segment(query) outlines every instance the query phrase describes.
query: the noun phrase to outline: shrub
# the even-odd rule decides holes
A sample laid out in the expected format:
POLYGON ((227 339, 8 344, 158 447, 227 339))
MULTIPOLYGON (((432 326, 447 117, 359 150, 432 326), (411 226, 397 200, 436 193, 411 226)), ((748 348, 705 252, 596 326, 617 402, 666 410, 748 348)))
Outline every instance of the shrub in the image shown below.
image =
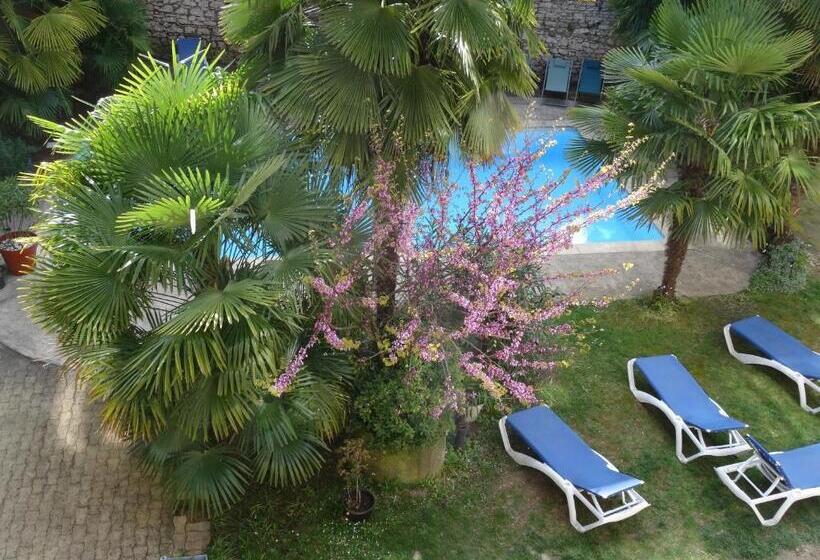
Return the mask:
POLYGON ((354 402, 354 410, 359 421, 371 437, 374 448, 393 451, 421 446, 431 441, 441 434, 445 426, 439 414, 443 403, 440 389, 444 375, 440 367, 417 360, 412 360, 406 364, 361 376, 364 381, 354 402))
POLYGON ((101 11, 107 19, 105 27, 96 35, 82 45, 82 50, 86 74, 85 87, 91 91, 108 91, 113 89, 126 73, 130 64, 135 61, 139 53, 149 50, 147 21, 144 5, 136 0, 98 0, 101 11))
POLYGON ((20 172, 28 170, 30 166, 30 157, 33 151, 32 147, 19 137, 7 136, 0 134, 0 178, 15 175, 20 172))
POLYGON ((812 263, 807 244, 801 241, 797 240, 778 245, 770 245, 764 252, 764 258, 750 279, 750 290, 763 293, 771 293, 775 292, 792 293, 799 291, 806 285, 812 263))
POLYGON ((8 230, 20 230, 29 226, 30 219, 32 214, 31 209, 31 189, 17 180, 16 176, 10 176, 0 179, 0 232, 8 230))
POLYGON ((97 33, 105 24, 106 20, 97 3, 90 0, 78 1, 12 0, 3 3, 3 23, 0 27, 0 100, 0 124, 30 134, 38 134, 37 128, 26 119, 31 115, 54 119, 70 108, 66 97, 67 89, 81 77, 81 59, 80 44, 97 33))

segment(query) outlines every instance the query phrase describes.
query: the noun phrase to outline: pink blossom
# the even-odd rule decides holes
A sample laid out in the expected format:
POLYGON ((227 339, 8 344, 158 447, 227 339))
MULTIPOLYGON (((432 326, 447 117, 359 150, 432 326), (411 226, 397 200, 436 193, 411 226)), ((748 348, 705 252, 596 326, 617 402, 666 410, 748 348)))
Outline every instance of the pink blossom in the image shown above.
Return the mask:
MULTIPOLYGON (((442 166, 425 160, 416 172, 430 195, 424 206, 402 195, 396 184, 396 166, 381 157, 377 160, 361 201, 353 206, 340 227, 337 241, 330 243, 341 269, 334 280, 316 277, 309 283, 323 304, 309 340, 294 356, 275 383, 272 391, 281 395, 301 369, 308 351, 322 339, 340 351, 348 346, 331 323, 334 310, 358 310, 364 318, 355 334, 379 343, 381 356, 393 360, 412 354, 427 362, 458 363, 461 373, 478 381, 493 396, 507 394, 526 404, 537 400, 528 382, 557 368, 556 354, 562 351, 562 339, 574 331, 565 316, 572 307, 583 303, 598 307, 608 304, 606 300, 583 302, 578 294, 528 299, 522 295, 550 281, 541 272, 554 256, 572 246, 575 232, 643 199, 659 182, 660 174, 611 205, 598 207, 577 203, 618 176, 629 165, 631 152, 641 143, 637 140, 608 166, 559 195, 555 194, 567 175, 535 184, 528 173, 551 144, 529 142, 522 150, 501 160, 487 180, 480 180, 476 163, 468 163, 469 185, 465 188, 449 181, 442 166), (374 266, 390 247, 399 258, 395 304, 404 320, 394 319, 386 332, 372 330, 379 307, 378 295, 373 291, 374 266), (352 231, 370 209, 373 213, 372 232, 363 246, 352 247, 352 231)), ((443 387, 444 401, 440 413, 455 402, 453 378, 448 375, 443 387)), ((614 271, 602 271, 583 276, 610 274, 614 271)))

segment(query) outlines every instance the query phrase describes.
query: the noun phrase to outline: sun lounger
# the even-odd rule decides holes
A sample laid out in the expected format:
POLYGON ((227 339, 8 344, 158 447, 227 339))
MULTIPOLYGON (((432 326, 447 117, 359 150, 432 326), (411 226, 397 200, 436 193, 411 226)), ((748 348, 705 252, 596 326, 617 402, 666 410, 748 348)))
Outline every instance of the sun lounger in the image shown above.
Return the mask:
POLYGON ((649 506, 648 502, 635 491, 635 487, 644 483, 640 480, 620 472, 606 459, 591 448, 547 406, 541 405, 505 416, 498 422, 505 450, 516 463, 533 468, 547 475, 565 493, 569 510, 570 522, 577 531, 584 532, 596 527, 628 518, 649 506), (586 524, 579 521, 576 508, 578 502, 591 513, 595 520, 586 524), (526 453, 514 450, 511 445, 508 429, 528 448, 526 453))
POLYGON ((769 321, 759 316, 753 316, 724 326, 724 335, 729 353, 744 364, 762 365, 770 367, 786 375, 797 384, 801 408, 815 414, 820 412, 820 406, 809 406, 809 394, 820 395, 820 355, 769 321), (758 351, 760 355, 738 352, 734 347, 733 337, 738 338, 758 351))
POLYGON ((754 455, 745 461, 715 469, 721 481, 740 499, 750 506, 763 526, 775 526, 794 502, 808 498, 820 496, 820 443, 781 452, 769 452, 753 437, 747 435, 747 439, 754 450, 754 455), (759 509, 767 504, 780 505, 769 517, 759 509), (755 472, 757 477, 753 478, 755 472))
POLYGON ((576 90, 576 101, 578 101, 580 96, 584 96, 588 98, 593 98, 594 101, 599 101, 602 95, 603 81, 600 61, 592 59, 584 59, 582 63, 576 90))
POLYGON ((663 412, 674 426, 676 434, 676 453, 679 460, 685 463, 702 456, 720 456, 733 455, 750 449, 739 430, 748 427, 745 423, 731 417, 707 394, 674 354, 633 359, 628 362, 628 376, 630 389, 638 401, 654 406, 663 412), (654 394, 639 390, 636 385, 635 374, 636 367, 647 382, 654 394), (696 448, 696 452, 687 456, 684 451, 684 436, 696 448), (721 438, 716 444, 715 438, 721 438))
POLYGON ((542 94, 548 102, 555 101, 565 104, 567 104, 570 86, 570 78, 572 67, 572 62, 565 59, 552 57, 547 60, 545 70, 542 94))

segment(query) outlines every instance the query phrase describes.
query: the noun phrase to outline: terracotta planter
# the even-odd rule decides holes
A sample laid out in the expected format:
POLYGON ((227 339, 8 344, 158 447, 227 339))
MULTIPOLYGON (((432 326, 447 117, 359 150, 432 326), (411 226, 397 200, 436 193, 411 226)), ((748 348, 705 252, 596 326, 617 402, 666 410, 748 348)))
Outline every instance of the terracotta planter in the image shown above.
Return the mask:
POLYGON ((393 452, 374 452, 373 470, 377 478, 381 480, 392 480, 404 483, 413 483, 436 476, 441 470, 444 464, 446 448, 446 435, 442 434, 441 436, 426 446, 393 452))
MULTIPOLYGON (((2 255, 9 273, 15 275, 23 275, 32 271, 35 265, 35 260, 37 245, 33 243, 19 251, 0 250, 0 254, 2 255)), ((35 233, 27 231, 12 231, 0 236, 0 242, 9 239, 13 239, 21 237, 33 237, 35 233)))

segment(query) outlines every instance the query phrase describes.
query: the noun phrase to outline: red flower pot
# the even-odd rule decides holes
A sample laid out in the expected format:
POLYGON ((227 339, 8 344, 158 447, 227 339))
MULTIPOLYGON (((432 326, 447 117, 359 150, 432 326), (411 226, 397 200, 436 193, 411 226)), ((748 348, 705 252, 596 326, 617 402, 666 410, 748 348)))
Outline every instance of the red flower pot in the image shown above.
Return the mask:
MULTIPOLYGON (((4 250, 0 249, 0 253, 4 260, 9 273, 15 275, 23 275, 31 272, 35 265, 35 259, 37 244, 32 244, 19 251, 4 250)), ((22 237, 33 237, 35 234, 29 231, 12 231, 0 236, 0 241, 22 237)))

